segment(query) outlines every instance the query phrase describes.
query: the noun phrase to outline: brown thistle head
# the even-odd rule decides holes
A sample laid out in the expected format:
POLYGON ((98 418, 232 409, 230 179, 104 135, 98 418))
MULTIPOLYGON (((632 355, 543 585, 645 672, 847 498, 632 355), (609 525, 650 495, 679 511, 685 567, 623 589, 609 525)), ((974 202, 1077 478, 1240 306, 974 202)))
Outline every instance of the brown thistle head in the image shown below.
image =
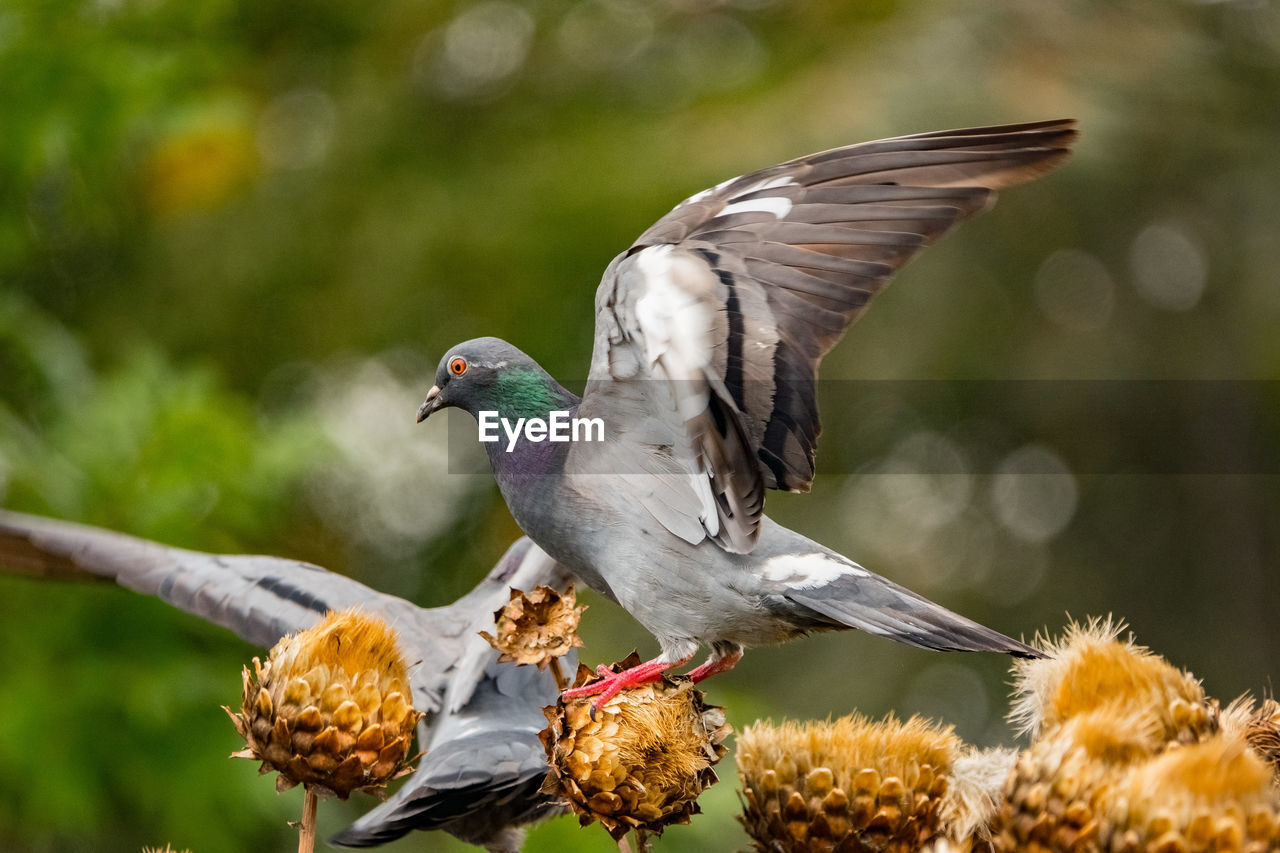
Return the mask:
POLYGON ((1280 849, 1280 803, 1267 762, 1238 739, 1219 735, 1188 746, 1169 750, 1132 770, 1115 785, 1114 794, 1108 801, 1101 833, 1105 848, 1114 853, 1144 853, 1149 850, 1194 853, 1263 853, 1280 849))
POLYGON ((563 594, 544 584, 527 593, 512 588, 509 602, 494 613, 497 633, 479 632, 500 654, 499 661, 513 661, 519 665, 533 664, 544 670, 554 660, 583 643, 577 636, 577 630, 585 605, 577 606, 575 590, 571 585, 563 594))
MULTIPOLYGON (((687 823, 700 810, 696 799, 718 779, 712 768, 728 750, 722 743, 731 731, 720 707, 706 705, 703 694, 685 679, 668 680, 624 690, 592 714, 592 697, 564 702, 544 709, 549 725, 541 734, 551 768, 542 790, 566 798, 584 826, 597 819, 616 840, 634 828, 659 835, 667 825, 687 823)), ((590 683, 594 676, 584 667, 580 667, 574 686, 590 683)), ((615 672, 639 663, 638 655, 614 665, 615 672)))
POLYGON ((962 745, 951 729, 914 717, 903 723, 891 717, 875 723, 856 715, 825 722, 758 723, 746 729, 738 739, 736 752, 745 813, 740 818, 759 850, 792 853, 815 850, 880 851, 903 853, 916 850, 940 833, 943 796, 948 791, 950 773, 962 745))
POLYGON ((346 799, 353 790, 379 792, 388 780, 409 771, 409 750, 416 725, 423 715, 413 708, 406 664, 395 634, 380 618, 353 611, 330 612, 317 626, 280 639, 265 663, 254 657, 254 671, 243 670, 242 708, 237 714, 226 708, 247 747, 233 755, 262 761, 260 772, 278 771, 277 791, 301 784, 346 799))
POLYGON ((1218 730, 1216 704, 1207 698, 1199 681, 1133 641, 1118 639, 1125 626, 1114 621, 1096 619, 1084 624, 1070 624, 1059 641, 1043 640, 1039 644, 1047 657, 1014 662, 1014 700, 1009 720, 1034 738, 1049 734, 1075 716, 1092 712, 1106 705, 1117 704, 1157 724, 1156 736, 1166 743, 1193 743, 1218 730))

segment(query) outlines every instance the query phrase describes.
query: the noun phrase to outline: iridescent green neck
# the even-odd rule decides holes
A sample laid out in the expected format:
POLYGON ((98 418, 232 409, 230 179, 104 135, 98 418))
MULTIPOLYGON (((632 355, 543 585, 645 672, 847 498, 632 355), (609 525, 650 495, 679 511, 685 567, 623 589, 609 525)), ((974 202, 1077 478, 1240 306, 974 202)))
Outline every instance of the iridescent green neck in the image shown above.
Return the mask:
POLYGON ((540 371, 524 367, 509 367, 500 373, 493 385, 493 395, 501 416, 509 418, 544 418, 553 410, 567 410, 575 407, 579 400, 540 371))

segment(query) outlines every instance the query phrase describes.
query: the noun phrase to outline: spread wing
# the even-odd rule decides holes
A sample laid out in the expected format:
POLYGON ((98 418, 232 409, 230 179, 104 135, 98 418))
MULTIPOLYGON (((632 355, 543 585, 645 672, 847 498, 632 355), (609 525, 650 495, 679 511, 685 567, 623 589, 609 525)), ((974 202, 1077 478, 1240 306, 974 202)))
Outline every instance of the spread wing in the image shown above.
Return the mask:
POLYGON ((419 743, 428 749, 413 777, 389 801, 364 816, 336 841, 357 847, 386 842, 414 829, 441 829, 478 842, 559 811, 560 802, 538 791, 547 768, 538 732, 545 724, 541 706, 553 703, 558 692, 550 675, 537 669, 497 663, 497 654, 476 632, 492 626, 493 612, 506 603, 511 586, 529 590, 543 582, 563 590, 570 576, 526 537, 513 544, 483 581, 452 605, 427 610, 311 564, 276 557, 216 555, 177 548, 97 528, 0 510, 0 568, 50 579, 108 579, 228 628, 249 642, 270 647, 283 635, 310 627, 329 610, 358 606, 387 620, 399 633, 403 650, 412 662, 411 677, 415 706, 431 712, 419 732, 419 743))
POLYGON ((380 593, 347 577, 304 562, 270 556, 220 555, 182 549, 94 527, 0 510, 0 567, 47 578, 105 578, 138 592, 153 595, 178 608, 229 629, 247 641, 268 648, 283 636, 312 626, 329 610, 356 607, 383 617, 398 632, 407 657, 413 664, 410 675, 416 708, 433 713, 441 710, 448 689, 450 706, 464 706, 484 672, 486 645, 478 649, 471 635, 492 624, 492 614, 506 602, 510 585, 552 583, 563 587, 565 575, 551 559, 527 538, 519 539, 477 587, 453 604, 427 610, 400 598, 380 593))
POLYGON ((894 273, 923 248, 969 217, 992 205, 997 189, 1033 180, 1063 162, 1076 135, 1074 120, 1059 121, 928 133, 853 145, 808 156, 725 182, 679 204, 610 265, 597 291, 595 348, 582 411, 614 414, 620 409, 669 414, 682 437, 664 451, 689 458, 677 466, 689 475, 682 504, 715 509, 680 520, 684 533, 693 524, 728 551, 750 552, 758 536, 766 488, 807 491, 814 477, 814 454, 820 427, 815 396, 818 364, 894 273))

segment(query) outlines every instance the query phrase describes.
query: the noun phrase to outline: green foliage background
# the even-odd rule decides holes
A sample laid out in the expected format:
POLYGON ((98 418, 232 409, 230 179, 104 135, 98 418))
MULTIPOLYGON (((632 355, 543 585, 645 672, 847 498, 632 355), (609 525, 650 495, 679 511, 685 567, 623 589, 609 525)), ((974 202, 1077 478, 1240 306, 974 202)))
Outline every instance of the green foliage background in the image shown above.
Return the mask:
MULTIPOLYGON (((306 558, 429 605, 451 600, 484 573, 517 533, 487 475, 448 473, 445 435, 466 423, 411 425, 438 355, 460 339, 489 333, 513 340, 566 380, 586 374, 594 287, 609 258, 679 199, 732 175, 845 142, 947 127, 1076 116, 1085 131, 1075 160, 1048 180, 1007 193, 998 207, 916 261, 824 365, 827 379, 1273 379, 1280 371, 1280 164, 1280 20, 1269 0, 1047 0, 1033 4, 985 0, 502 0, 380 3, 123 0, 10 0, 0 16, 0 504, 202 549, 269 552, 306 558)), ((1193 431, 1158 422, 1144 435, 1093 424, 1088 436, 1115 468, 998 480, 1001 461, 1022 459, 997 422, 951 428, 942 412, 838 405, 820 457, 864 459, 862 476, 821 475, 811 497, 771 496, 771 514, 927 595, 1014 635, 1109 611, 1127 618, 1141 640, 1199 675, 1217 697, 1269 690, 1279 645, 1275 393, 1262 384, 1261 422, 1211 410, 1193 431), (1229 448, 1238 460, 1230 475, 1170 476, 1124 463, 1167 431, 1186 460, 1229 448), (946 473, 902 478, 873 473, 885 459, 932 460, 946 473)), ((1 577, 0 591, 0 850, 129 851, 167 842, 199 852, 290 849, 299 796, 276 796, 249 763, 225 760, 237 738, 218 705, 237 699, 240 665, 256 652, 218 629, 115 587, 54 585, 1 577)), ((758 650, 709 689, 739 728, 761 717, 922 712, 947 720, 974 743, 1005 742, 1005 660, 929 655, 858 634, 758 650)), ((668 831, 662 850, 741 849, 728 764, 693 825, 668 831)), ((608 661, 653 644, 623 613, 595 598, 586 624, 587 659, 608 661)), ((528 850, 613 850, 604 833, 561 819, 533 832, 528 850)), ((335 832, 368 804, 323 806, 322 832, 335 832)), ((451 838, 418 834, 391 849, 461 850, 451 838)), ((990 386, 955 382, 958 397, 990 386)))

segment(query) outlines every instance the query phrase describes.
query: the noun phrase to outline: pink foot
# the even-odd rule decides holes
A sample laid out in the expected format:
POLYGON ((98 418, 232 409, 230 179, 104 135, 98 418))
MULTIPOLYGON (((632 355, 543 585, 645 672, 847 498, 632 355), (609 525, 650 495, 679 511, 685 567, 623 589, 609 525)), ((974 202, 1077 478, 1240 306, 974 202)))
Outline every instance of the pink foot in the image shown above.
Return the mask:
POLYGON ((673 662, 667 662, 659 658, 615 673, 609 667, 601 665, 597 669, 597 673, 602 676, 601 680, 579 687, 563 691, 561 695, 565 701, 600 694, 592 705, 592 713, 611 700, 622 690, 658 681, 666 670, 684 665, 689 658, 673 662))
POLYGON ((743 658, 743 652, 740 648, 722 656, 714 657, 687 673, 687 677, 696 684, 714 675, 725 672, 733 668, 743 658))

